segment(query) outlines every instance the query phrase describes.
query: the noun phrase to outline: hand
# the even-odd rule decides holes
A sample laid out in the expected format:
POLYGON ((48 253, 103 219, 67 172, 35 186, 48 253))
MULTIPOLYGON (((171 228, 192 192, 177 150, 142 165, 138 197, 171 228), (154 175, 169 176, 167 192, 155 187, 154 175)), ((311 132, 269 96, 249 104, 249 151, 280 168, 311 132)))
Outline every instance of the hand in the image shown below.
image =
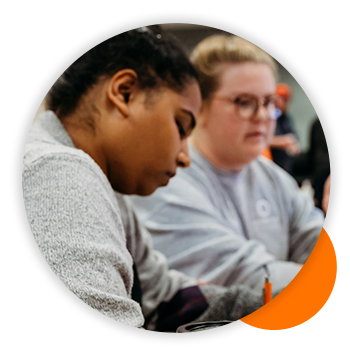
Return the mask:
POLYGON ((286 151, 288 155, 292 156, 296 156, 300 154, 301 151, 300 148, 298 141, 296 140, 294 136, 293 137, 294 141, 290 143, 289 147, 287 147, 286 151))
POLYGON ((327 325, 325 323, 325 307, 323 307, 315 316, 308 321, 300 325, 300 326, 282 331, 285 334, 312 334, 314 330, 314 325, 316 320, 322 324, 323 326, 327 325))
POLYGON ((272 148, 282 149, 286 151, 286 153, 292 156, 297 156, 300 152, 300 147, 298 142, 295 137, 292 133, 288 133, 290 134, 280 135, 274 136, 270 144, 272 148))
POLYGON ((323 194, 322 203, 321 205, 323 210, 325 214, 327 213, 329 200, 330 190, 330 175, 329 175, 325 182, 323 190, 323 194))

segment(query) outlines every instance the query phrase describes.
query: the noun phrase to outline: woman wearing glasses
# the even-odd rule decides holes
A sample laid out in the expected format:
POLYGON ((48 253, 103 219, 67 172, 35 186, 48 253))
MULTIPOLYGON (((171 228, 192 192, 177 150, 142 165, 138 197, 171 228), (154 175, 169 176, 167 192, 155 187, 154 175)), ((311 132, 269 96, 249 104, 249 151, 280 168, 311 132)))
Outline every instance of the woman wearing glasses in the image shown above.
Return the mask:
POLYGON ((319 236, 323 223, 323 215, 299 190, 294 180, 274 163, 260 156, 272 138, 279 113, 275 106, 276 63, 267 53, 241 38, 233 36, 215 36, 203 40, 192 53, 191 60, 198 72, 202 96, 204 102, 197 121, 197 126, 190 139, 190 152, 192 163, 189 169, 180 169, 167 188, 159 189, 149 198, 134 198, 139 216, 153 234, 155 247, 167 255, 170 266, 202 280, 228 286, 237 283, 243 283, 261 292, 267 268, 272 277, 276 289, 285 287, 296 275, 309 256, 319 236))

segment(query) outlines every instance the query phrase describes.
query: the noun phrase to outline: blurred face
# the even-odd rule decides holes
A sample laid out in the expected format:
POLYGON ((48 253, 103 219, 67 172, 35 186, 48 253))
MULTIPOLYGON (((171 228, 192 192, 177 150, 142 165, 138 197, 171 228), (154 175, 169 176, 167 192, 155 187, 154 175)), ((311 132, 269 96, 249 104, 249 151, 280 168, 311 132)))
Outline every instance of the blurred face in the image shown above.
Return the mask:
POLYGON ((103 139, 107 165, 107 175, 114 189, 122 193, 144 195, 148 195, 155 191, 158 187, 167 185, 171 177, 175 175, 177 166, 187 167, 190 163, 187 145, 187 139, 195 124, 195 119, 199 111, 201 103, 200 89, 197 83, 191 83, 180 94, 167 88, 151 92, 139 91, 133 94, 128 103, 128 115, 117 125, 112 117, 103 127, 103 139), (119 129, 119 136, 115 138, 116 127, 119 129), (120 130, 124 130, 121 135, 120 130))
POLYGON ((288 106, 289 99, 284 97, 278 97, 276 100, 276 108, 278 108, 281 112, 282 110, 282 112, 286 110, 288 106))
MULTIPOLYGON (((209 158, 214 164, 225 170, 238 170, 260 155, 267 146, 273 136, 276 122, 268 116, 270 112, 268 106, 263 105, 264 101, 268 101, 274 94, 275 90, 275 79, 271 68, 265 64, 246 62, 247 63, 229 64, 223 64, 219 88, 214 94, 212 99, 209 103, 205 105, 201 114, 201 124, 207 136, 204 138, 208 144, 202 146, 207 147, 207 153, 211 155, 209 158), (254 96, 261 101, 256 110, 252 118, 245 119, 240 116, 235 106, 236 96, 254 96)), ((242 105, 246 101, 242 100, 242 105)))

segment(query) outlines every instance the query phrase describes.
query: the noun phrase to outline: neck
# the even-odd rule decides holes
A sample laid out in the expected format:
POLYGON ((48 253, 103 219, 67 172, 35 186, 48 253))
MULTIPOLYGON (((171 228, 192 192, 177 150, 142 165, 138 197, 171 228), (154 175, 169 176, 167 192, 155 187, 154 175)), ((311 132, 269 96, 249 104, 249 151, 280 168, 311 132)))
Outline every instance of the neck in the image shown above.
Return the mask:
POLYGON ((96 130, 91 127, 87 125, 83 126, 82 123, 76 122, 77 119, 73 117, 64 118, 61 121, 65 129, 71 138, 73 143, 76 148, 81 150, 88 154, 100 167, 107 176, 107 171, 106 162, 103 157, 103 152, 101 152, 101 146, 98 141, 96 130))
POLYGON ((221 170, 233 172, 239 172, 243 169, 244 165, 237 161, 229 160, 225 159, 225 156, 221 154, 219 149, 215 147, 215 141, 210 137, 210 133, 206 132, 202 127, 201 129, 195 129, 189 141, 191 145, 209 161, 216 167, 221 170))

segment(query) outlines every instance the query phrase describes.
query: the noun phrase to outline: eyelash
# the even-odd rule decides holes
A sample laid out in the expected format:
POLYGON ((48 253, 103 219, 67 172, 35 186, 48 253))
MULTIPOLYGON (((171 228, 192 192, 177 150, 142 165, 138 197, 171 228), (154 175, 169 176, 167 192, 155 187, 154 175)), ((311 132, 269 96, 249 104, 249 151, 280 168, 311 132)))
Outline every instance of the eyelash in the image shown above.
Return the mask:
POLYGON ((184 139, 186 136, 186 134, 183 128, 183 127, 179 121, 176 121, 177 126, 179 131, 180 137, 182 139, 184 139))

